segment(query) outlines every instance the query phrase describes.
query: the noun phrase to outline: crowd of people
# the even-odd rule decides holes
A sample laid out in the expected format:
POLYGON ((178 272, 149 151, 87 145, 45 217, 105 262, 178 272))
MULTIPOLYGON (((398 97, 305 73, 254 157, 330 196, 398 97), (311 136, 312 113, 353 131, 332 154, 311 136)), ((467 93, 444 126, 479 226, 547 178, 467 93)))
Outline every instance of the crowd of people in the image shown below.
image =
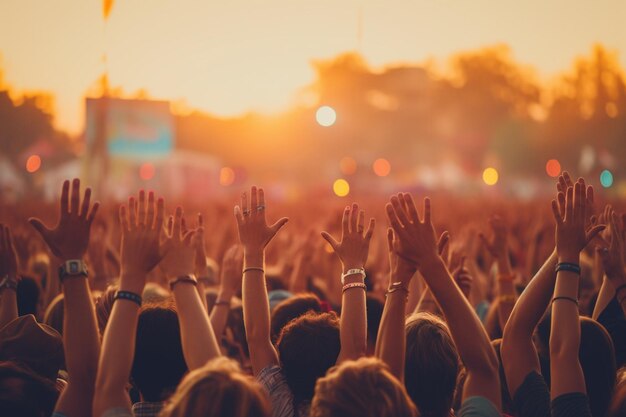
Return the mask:
POLYGON ((94 202, 89 187, 82 192, 79 179, 63 182, 58 208, 4 205, 0 203, 0 417, 184 417, 207 416, 260 417, 461 417, 626 416, 626 219, 610 205, 601 208, 590 186, 565 172, 559 177, 553 202, 467 201, 423 197, 423 204, 408 193, 395 194, 384 205, 374 199, 336 209, 316 200, 293 207, 274 205, 262 188, 251 187, 233 209, 220 202, 192 217, 179 206, 173 211, 153 192, 141 191, 119 207, 94 202), (271 222, 281 210, 291 215, 271 222), (366 220, 365 206, 374 216, 366 220))

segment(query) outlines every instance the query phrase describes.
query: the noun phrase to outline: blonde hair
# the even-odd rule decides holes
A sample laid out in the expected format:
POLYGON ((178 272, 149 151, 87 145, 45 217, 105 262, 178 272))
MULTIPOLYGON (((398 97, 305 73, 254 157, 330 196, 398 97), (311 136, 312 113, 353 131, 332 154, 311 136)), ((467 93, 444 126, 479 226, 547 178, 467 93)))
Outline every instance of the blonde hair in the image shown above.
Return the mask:
POLYGON ((327 375, 317 381, 315 392, 311 406, 310 417, 417 417, 417 411, 406 392, 404 387, 390 372, 386 365, 380 360, 373 358, 362 358, 355 361, 347 361, 329 370, 327 375))
POLYGON ((161 417, 190 417, 194 416, 213 417, 227 416, 234 417, 269 417, 271 408, 267 394, 258 382, 242 373, 237 363, 224 357, 220 357, 209 362, 204 366, 191 372, 183 379, 165 407, 159 415, 161 417))

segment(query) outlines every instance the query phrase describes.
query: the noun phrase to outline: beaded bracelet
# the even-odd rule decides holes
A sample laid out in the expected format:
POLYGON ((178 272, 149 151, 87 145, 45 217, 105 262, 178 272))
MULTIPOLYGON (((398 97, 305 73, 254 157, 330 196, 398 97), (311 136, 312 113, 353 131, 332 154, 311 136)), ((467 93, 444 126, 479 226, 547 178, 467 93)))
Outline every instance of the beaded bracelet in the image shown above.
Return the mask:
POLYGON ((117 291, 114 296, 114 300, 118 300, 118 299, 130 301, 135 303, 139 306, 141 307, 142 303, 142 297, 139 295, 135 293, 128 291, 117 291))
POLYGON ((342 286, 342 293, 346 291, 347 290, 354 288, 362 288, 363 290, 367 290, 367 288, 366 284, 362 283, 349 283, 342 286))

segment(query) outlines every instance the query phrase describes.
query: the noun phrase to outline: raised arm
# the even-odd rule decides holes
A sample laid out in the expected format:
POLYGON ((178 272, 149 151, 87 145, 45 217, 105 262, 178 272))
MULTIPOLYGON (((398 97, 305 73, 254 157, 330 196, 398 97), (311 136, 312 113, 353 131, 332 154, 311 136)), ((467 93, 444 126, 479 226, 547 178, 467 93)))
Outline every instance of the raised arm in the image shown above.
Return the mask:
POLYGON ((288 218, 282 218, 271 226, 267 225, 265 199, 263 190, 252 186, 249 201, 246 192, 242 195, 241 206, 236 206, 234 211, 237 222, 240 241, 243 247, 244 257, 243 284, 242 288, 244 321, 246 336, 249 348, 252 367, 255 376, 268 366, 278 364, 278 356, 270 337, 270 310, 264 272, 265 247, 282 227, 287 223, 288 218))
POLYGON ((115 301, 104 334, 97 378, 93 409, 93 417, 100 417, 106 411, 113 408, 123 408, 130 412, 131 404, 126 388, 129 378, 134 357, 137 324, 143 290, 145 285, 147 275, 159 262, 163 255, 159 240, 164 214, 164 201, 159 198, 155 205, 154 196, 150 191, 146 208, 144 193, 140 194, 139 206, 134 197, 129 198, 128 208, 122 204, 120 208, 120 217, 122 237, 121 246, 121 273, 119 290, 115 296, 115 301))
POLYGON ((18 317, 17 296, 16 292, 19 281, 18 270, 17 257, 10 230, 8 226, 0 224, 0 329, 10 322, 18 317))
POLYGON ((232 245, 226 252, 222 261, 220 285, 217 298, 210 316, 211 323, 213 327, 218 342, 220 341, 227 323, 228 316, 230 311, 231 300, 241 286, 242 281, 243 259, 243 251, 239 245, 232 245))
POLYGON ((168 232, 164 241, 165 255, 160 264, 168 280, 175 299, 180 325, 181 339, 183 352, 187 366, 191 370, 201 367, 210 360, 220 355, 220 350, 207 313, 196 287, 197 280, 194 274, 194 248, 191 243, 194 231, 183 231, 181 226, 183 215, 182 208, 178 207, 173 218, 171 216, 168 222, 168 232))
POLYGON ((84 260, 88 245, 91 225, 99 206, 97 202, 91 205, 91 188, 85 190, 82 206, 80 204, 80 181, 75 178, 72 182, 70 195, 70 182, 66 180, 63 184, 60 206, 60 218, 58 224, 52 229, 45 226, 39 219, 33 218, 29 221, 41 235, 53 254, 62 262, 60 276, 64 294, 64 330, 63 334, 65 358, 69 378, 67 387, 62 393, 57 403, 55 410, 70 417, 87 415, 91 412, 100 346, 94 307, 87 279, 87 271, 84 260))
MULTIPOLYGON (((564 394, 571 393, 586 393, 585 380, 579 360, 580 330, 578 307, 578 295, 580 272, 579 260, 581 251, 586 245, 588 240, 585 232, 586 206, 587 189, 583 180, 579 179, 573 187, 568 187, 565 196, 565 206, 561 205, 553 200, 552 205, 553 212, 556 223, 556 249, 558 258, 556 282, 552 304, 552 310, 550 344, 551 398, 554 399, 564 394)), ((597 225, 591 233, 596 233, 603 227, 597 225)))
POLYGON ((337 360, 337 364, 347 360, 353 360, 365 355, 367 346, 366 289, 364 282, 365 276, 365 266, 368 256, 370 243, 376 220, 370 219, 368 229, 364 233, 364 213, 356 203, 351 206, 347 206, 343 212, 341 241, 336 241, 328 232, 322 232, 322 236, 327 240, 341 261, 343 269, 342 278, 342 309, 340 321, 340 335, 341 349, 337 360))
POLYGON ((410 194, 401 194, 393 197, 386 207, 389 221, 400 243, 398 255, 413 262, 420 270, 426 282, 436 298, 444 314, 452 336, 468 374, 463 391, 463 399, 473 396, 481 396, 487 398, 499 409, 501 404, 498 365, 496 354, 480 321, 447 269, 437 250, 437 241, 431 218, 430 199, 424 199, 424 216, 421 220, 410 194))
POLYGON ((409 292, 410 283, 417 269, 414 265, 396 255, 399 248, 399 242, 394 237, 393 229, 388 229, 387 238, 391 270, 385 304, 380 324, 375 351, 375 355, 387 364, 390 370, 400 381, 404 381, 404 373, 406 349, 405 310, 409 292))

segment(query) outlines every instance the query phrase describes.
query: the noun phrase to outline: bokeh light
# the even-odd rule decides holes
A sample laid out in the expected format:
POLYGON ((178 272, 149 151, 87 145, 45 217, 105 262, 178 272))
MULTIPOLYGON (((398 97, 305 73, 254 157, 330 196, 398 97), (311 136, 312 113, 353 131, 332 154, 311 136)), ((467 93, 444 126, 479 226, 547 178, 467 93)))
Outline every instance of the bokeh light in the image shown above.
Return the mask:
POLYGON ((546 170, 547 174, 551 177, 558 177, 561 172, 561 166, 559 161, 555 159, 551 159, 547 161, 546 166, 546 170))
POLYGON ((340 160, 340 171, 345 175, 352 175, 356 173, 357 169, 357 162, 351 157, 345 157, 340 160))
POLYGON ((29 173, 33 173, 39 170, 41 166, 41 160, 40 156, 35 154, 36 155, 32 155, 27 159, 26 164, 26 169, 29 173))
POLYGON ((344 179, 338 179, 334 182, 333 186, 333 190, 336 195, 340 197, 344 197, 348 195, 350 191, 350 187, 348 182, 344 179))
POLYGON ((391 168, 389 161, 383 158, 378 158, 373 164, 373 170, 376 175, 382 177, 389 175, 391 168))
POLYGON ((614 181, 613 174, 608 170, 604 170, 600 175, 600 181, 601 185, 605 188, 608 188, 612 186, 614 181))
POLYGON ((335 111, 332 107, 328 106, 322 106, 317 109, 316 115, 316 119, 317 123, 324 127, 328 127, 333 125, 336 121, 337 116, 335 111))
POLYGON ((148 162, 144 163, 140 166, 139 174, 141 179, 146 181, 151 179, 154 177, 155 173, 155 168, 153 164, 148 162))
POLYGON ((219 179, 220 185, 225 186, 229 186, 233 184, 235 180, 235 173, 233 169, 229 167, 224 167, 220 169, 219 179))
POLYGON ((482 178, 483 178, 484 183, 490 186, 494 185, 498 182, 499 176, 498 172, 495 168, 491 167, 487 167, 483 172, 482 178))

